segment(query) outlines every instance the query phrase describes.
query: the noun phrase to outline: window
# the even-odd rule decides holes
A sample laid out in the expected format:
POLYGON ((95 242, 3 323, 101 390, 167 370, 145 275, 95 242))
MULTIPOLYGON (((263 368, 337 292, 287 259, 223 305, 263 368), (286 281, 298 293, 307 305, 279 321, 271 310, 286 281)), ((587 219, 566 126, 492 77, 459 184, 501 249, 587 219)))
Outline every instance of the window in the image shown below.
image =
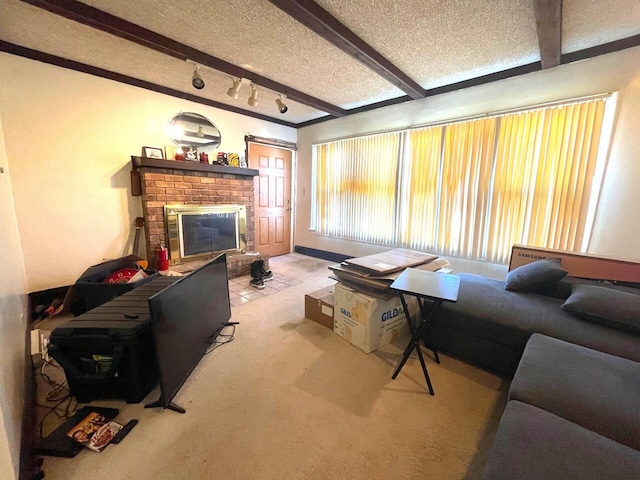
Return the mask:
POLYGON ((314 175, 312 211, 312 227, 317 233, 342 238, 408 248, 467 258, 506 263, 513 243, 583 252, 591 226, 589 207, 600 186, 594 179, 607 98, 601 98, 410 130, 337 141, 313 146, 314 175))
POLYGON ((400 132, 350 139, 314 146, 314 199, 315 219, 314 229, 326 235, 368 242, 391 245, 395 242, 395 233, 393 227, 395 220, 399 144, 400 132))

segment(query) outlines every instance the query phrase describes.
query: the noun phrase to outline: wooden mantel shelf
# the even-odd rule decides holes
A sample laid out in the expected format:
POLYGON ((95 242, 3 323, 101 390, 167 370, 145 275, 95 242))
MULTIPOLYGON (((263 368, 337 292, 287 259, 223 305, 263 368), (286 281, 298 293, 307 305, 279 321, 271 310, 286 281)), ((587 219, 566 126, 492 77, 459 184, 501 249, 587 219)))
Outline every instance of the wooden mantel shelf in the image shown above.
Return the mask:
POLYGON ((183 161, 156 159, 144 157, 133 156, 131 157, 133 168, 136 169, 143 167, 152 168, 171 169, 215 173, 241 175, 254 177, 259 175, 259 171, 255 169, 243 168, 220 165, 214 165, 191 161, 183 161))

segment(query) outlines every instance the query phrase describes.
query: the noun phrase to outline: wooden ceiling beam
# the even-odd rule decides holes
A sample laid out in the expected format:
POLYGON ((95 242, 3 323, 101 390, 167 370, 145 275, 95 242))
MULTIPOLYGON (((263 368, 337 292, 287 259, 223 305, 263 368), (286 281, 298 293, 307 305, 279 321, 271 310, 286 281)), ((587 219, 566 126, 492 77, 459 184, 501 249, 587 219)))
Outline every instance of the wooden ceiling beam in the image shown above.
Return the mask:
POLYGON ((311 30, 341 50, 365 65, 379 75, 414 99, 424 98, 426 94, 424 89, 417 83, 329 13, 312 0, 268 0, 274 5, 311 30))
POLYGON ((75 0, 21 0, 27 3, 80 23, 130 41, 159 52, 184 61, 188 59, 200 65, 209 67, 238 78, 247 78, 255 84, 284 95, 291 100, 328 113, 336 117, 345 116, 346 110, 245 69, 137 25, 75 0))
MULTIPOLYGON (((523 75, 542 70, 539 61, 504 70, 427 90, 427 96, 431 97, 437 95, 465 89, 523 75)), ((561 64, 569 64, 575 62, 621 51, 631 48, 640 47, 640 34, 624 38, 585 49, 561 55, 561 64)), ((351 115, 369 111, 388 106, 403 103, 412 99, 406 96, 347 110, 347 115, 351 115)), ((296 124, 297 128, 301 128, 334 119, 335 117, 329 115, 296 124)))
POLYGON ((640 46, 640 34, 623 38, 577 51, 564 54, 561 59, 561 64, 567 64, 582 60, 596 57, 602 55, 613 53, 627 49, 640 46))
POLYGON ((562 0, 533 0, 535 11, 536 24, 541 61, 542 69, 552 68, 559 65, 561 61, 562 19, 562 0))
POLYGON ((0 40, 0 51, 67 69, 87 74, 166 95, 213 107, 254 118, 291 127, 297 129, 297 124, 249 110, 218 102, 210 99, 135 78, 64 58, 0 40))

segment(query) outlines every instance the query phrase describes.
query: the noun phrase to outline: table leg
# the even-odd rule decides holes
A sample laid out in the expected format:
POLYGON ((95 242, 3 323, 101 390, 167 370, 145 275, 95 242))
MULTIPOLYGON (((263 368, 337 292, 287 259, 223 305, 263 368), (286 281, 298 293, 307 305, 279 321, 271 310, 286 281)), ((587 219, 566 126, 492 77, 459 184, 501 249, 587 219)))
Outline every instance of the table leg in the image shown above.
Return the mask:
POLYGON ((427 317, 424 315, 424 311, 422 303, 420 303, 420 315, 423 321, 417 331, 412 324, 410 314, 404 297, 402 293, 399 293, 400 298, 411 333, 412 339, 405 349, 399 365, 392 376, 393 379, 395 379, 408 359, 414 349, 416 349, 427 384, 430 394, 434 395, 433 389, 419 344, 421 333, 428 324, 428 321, 434 311, 443 301, 436 300, 427 317))
MULTIPOLYGON (((430 321, 431 317, 437 308, 441 305, 442 301, 434 300, 431 309, 428 314, 425 314, 424 306, 424 302, 422 298, 418 297, 418 301, 421 315, 422 317, 428 325, 429 330, 431 333, 431 325, 430 321)), ((432 350, 436 363, 440 364, 439 356, 433 340, 431 346, 427 345, 425 341, 424 346, 432 350)))
POLYGON ((415 347, 414 340, 416 335, 415 329, 412 324, 409 312, 407 306, 406 302, 402 293, 398 293, 405 313, 405 318, 408 323, 412 339, 412 341, 408 344, 403 353, 402 358, 399 365, 392 376, 392 379, 395 379, 399 373, 406 362, 412 351, 415 347))
POLYGON ((430 394, 430 395, 434 396, 434 392, 427 369, 421 350, 419 346, 418 342, 416 342, 416 348, 419 359, 427 384, 430 394))

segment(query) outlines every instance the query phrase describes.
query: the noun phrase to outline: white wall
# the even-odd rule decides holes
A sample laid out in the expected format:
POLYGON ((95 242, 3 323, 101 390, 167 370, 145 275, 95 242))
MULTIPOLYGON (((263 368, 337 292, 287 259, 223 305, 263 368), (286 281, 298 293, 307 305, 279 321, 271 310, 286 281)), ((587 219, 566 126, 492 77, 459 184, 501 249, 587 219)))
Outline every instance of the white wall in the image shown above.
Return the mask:
POLYGON ((171 117, 180 111, 193 111, 207 116, 221 131, 223 141, 218 151, 244 153, 244 135, 249 134, 295 142, 298 136, 295 129, 201 105, 73 71, 6 54, 0 52, 0 115, 4 122, 8 162, 11 167, 15 205, 23 250, 29 292, 72 284, 86 268, 108 258, 114 258, 131 253, 134 221, 142 212, 139 198, 130 195, 130 156, 141 154, 142 146, 163 147, 171 143, 165 133, 165 125, 171 117))
MULTIPOLYGON (((638 139, 640 134, 640 73, 636 73, 632 81, 620 88, 619 106, 606 174, 600 199, 600 204, 590 245, 590 252, 632 259, 640 259, 640 143, 638 139)), ((638 48, 636 52, 636 63, 640 64, 638 48)))
POLYGON ((24 266, 12 193, 12 183, 6 154, 1 115, 0 115, 0 167, 3 171, 0 175, 0 330, 0 404, 0 479, 18 479, 20 449, 21 429, 25 398, 25 343, 27 308, 26 303, 26 280, 24 266))
MULTIPOLYGON (((640 47, 631 49, 519 77, 334 120, 298 130, 203 106, 102 79, 6 54, 0 54, 0 114, 4 123, 8 161, 11 167, 15 203, 26 268, 29 292, 72 283, 85 268, 106 258, 113 258, 130 252, 133 220, 141 211, 138 199, 130 196, 129 176, 131 155, 138 155, 143 145, 162 147, 169 142, 164 133, 164 124, 176 111, 191 110, 207 115, 222 131, 223 143, 219 150, 242 152, 246 133, 296 142, 299 146, 296 195, 295 244, 350 255, 361 255, 382 251, 384 247, 321 237, 309 231, 311 160, 311 143, 390 129, 405 128, 422 124, 597 93, 619 91, 619 108, 606 175, 590 248, 591 253, 636 259, 640 257, 635 241, 640 231, 640 216, 635 215, 634 206, 640 204, 640 189, 632 188, 640 177, 640 143, 633 141, 640 126, 640 47)), ((470 271, 499 277, 504 274, 504 266, 450 258, 457 271, 470 271)))
MULTIPOLYGON (((434 122, 607 92, 620 91, 618 116, 599 207, 589 251, 595 254, 640 260, 640 251, 637 240, 640 236, 640 216, 637 211, 640 200, 640 143, 637 139, 640 128, 640 46, 632 49, 518 77, 347 117, 299 129, 298 140, 297 212, 296 216, 295 241, 297 245, 357 256, 373 253, 386 249, 378 246, 334 239, 317 235, 310 231, 311 145, 318 142, 392 129, 399 129, 434 122)), ((455 270, 482 274, 502 278, 507 267, 482 262, 450 258, 455 270)))

